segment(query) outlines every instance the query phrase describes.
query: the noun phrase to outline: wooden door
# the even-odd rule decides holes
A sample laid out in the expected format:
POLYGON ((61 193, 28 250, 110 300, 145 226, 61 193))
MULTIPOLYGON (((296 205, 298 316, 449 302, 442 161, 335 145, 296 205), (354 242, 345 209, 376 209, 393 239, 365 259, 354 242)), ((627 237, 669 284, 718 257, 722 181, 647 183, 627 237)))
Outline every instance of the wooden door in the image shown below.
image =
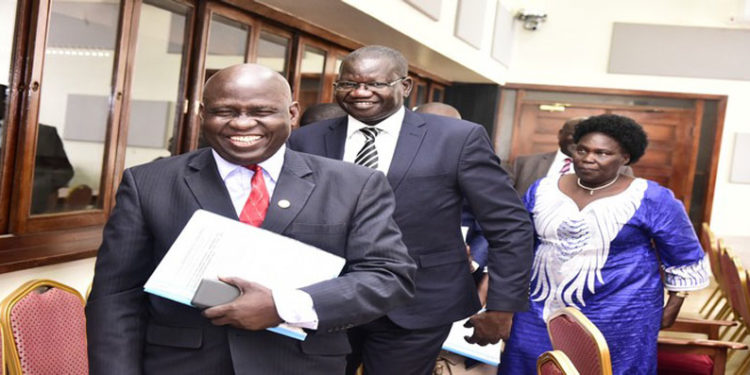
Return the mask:
POLYGON ((564 122, 570 118, 611 113, 629 117, 642 125, 648 136, 649 142, 645 155, 632 167, 636 176, 652 180, 672 190, 677 198, 683 202, 688 210, 692 193, 692 184, 696 165, 697 145, 695 141, 700 130, 696 123, 696 111, 692 109, 685 109, 661 107, 622 107, 602 105, 577 105, 528 101, 521 104, 515 123, 510 157, 512 161, 516 156, 553 151, 557 149, 557 133, 564 122))

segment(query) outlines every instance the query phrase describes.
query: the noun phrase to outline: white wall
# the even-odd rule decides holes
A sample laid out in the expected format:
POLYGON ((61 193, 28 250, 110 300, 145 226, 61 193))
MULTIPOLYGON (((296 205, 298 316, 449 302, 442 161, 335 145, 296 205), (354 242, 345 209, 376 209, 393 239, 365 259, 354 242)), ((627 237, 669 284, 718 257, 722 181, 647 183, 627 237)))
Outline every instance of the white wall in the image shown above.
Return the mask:
MULTIPOLYGON (((380 1, 364 0, 342 0, 343 2, 364 12, 445 56, 488 78, 497 82, 503 82, 506 75, 506 67, 498 61, 491 58, 491 50, 496 11, 498 4, 496 0, 488 0, 483 22, 483 35, 481 47, 478 49, 463 41, 454 35, 458 0, 442 0, 440 21, 434 21, 418 10, 402 0, 384 0, 380 1)), ((516 1, 506 1, 503 3, 512 3, 516 1)))
POLYGON ((9 83, 10 62, 15 20, 16 0, 0 0, 0 15, 4 15, 0 17, 0 46, 0 84, 8 85, 9 83))
MULTIPOLYGON (((730 19, 740 11, 741 0, 702 1, 698 0, 634 0, 623 2, 592 0, 559 0, 546 2, 547 21, 536 31, 532 32, 518 28, 512 63, 508 75, 509 82, 664 91, 728 95, 728 103, 722 140, 711 224, 717 234, 730 235, 746 235, 747 231, 745 216, 750 209, 750 185, 729 183, 729 174, 732 158, 734 135, 738 132, 750 132, 750 82, 708 79, 611 74, 606 73, 613 22, 620 22, 728 28, 748 28, 747 24, 735 24, 730 19)), ((732 58, 727 56, 717 56, 717 58, 732 58)))
POLYGON ((53 265, 34 268, 7 273, 0 274, 0 300, 24 283, 33 279, 50 279, 70 286, 78 290, 84 298, 93 277, 93 270, 95 258, 86 259, 53 265))

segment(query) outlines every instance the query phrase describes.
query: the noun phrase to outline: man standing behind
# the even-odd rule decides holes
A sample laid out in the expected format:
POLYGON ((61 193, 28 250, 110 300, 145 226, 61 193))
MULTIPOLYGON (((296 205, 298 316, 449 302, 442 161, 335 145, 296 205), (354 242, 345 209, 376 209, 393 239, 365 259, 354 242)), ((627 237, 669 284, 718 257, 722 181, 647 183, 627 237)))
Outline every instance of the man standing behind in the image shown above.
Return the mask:
MULTIPOLYGON (((345 329, 369 321, 406 302, 413 294, 414 263, 408 254, 392 216, 396 202, 383 174, 365 168, 289 150, 284 146, 299 111, 298 103, 292 102, 289 86, 281 75, 260 65, 234 65, 215 74, 206 82, 201 112, 203 135, 210 147, 125 170, 117 196, 117 202, 105 228, 103 242, 98 254, 94 283, 86 308, 90 367, 91 374, 343 374, 346 368, 345 356, 350 350, 345 329), (243 291, 234 301, 202 311, 143 292, 143 285, 196 209, 203 209, 305 242, 346 259, 342 276, 295 290, 275 290, 234 277, 222 279, 243 291), (300 341, 263 330, 283 322, 308 329, 307 339, 300 341)), ((284 259, 278 259, 278 272, 284 272, 284 259)))
POLYGON ((395 218, 411 255, 418 264, 416 297, 406 306, 391 311, 388 315, 349 331, 353 349, 347 371, 353 373, 361 361, 367 374, 430 374, 441 347, 453 322, 476 313, 480 306, 460 230, 462 203, 466 200, 488 238, 490 287, 486 311, 470 318, 475 330, 469 340, 483 345, 509 336, 513 312, 528 309, 529 272, 532 258, 532 231, 528 215, 492 149, 488 136, 480 125, 447 117, 415 113, 404 108, 403 104, 414 84, 408 76, 408 63, 398 51, 383 46, 367 46, 352 52, 343 61, 335 87, 335 99, 350 116, 311 124, 294 131, 288 143, 292 149, 357 163, 385 172, 396 196, 395 218))
POLYGON ((572 156, 575 151, 575 144, 573 140, 573 133, 577 124, 586 119, 586 117, 576 117, 566 121, 560 129, 558 133, 558 141, 559 149, 554 152, 534 154, 530 155, 518 156, 512 164, 512 174, 515 181, 514 186, 520 195, 524 195, 529 186, 540 178, 557 174, 563 174, 574 173, 572 162, 572 156))

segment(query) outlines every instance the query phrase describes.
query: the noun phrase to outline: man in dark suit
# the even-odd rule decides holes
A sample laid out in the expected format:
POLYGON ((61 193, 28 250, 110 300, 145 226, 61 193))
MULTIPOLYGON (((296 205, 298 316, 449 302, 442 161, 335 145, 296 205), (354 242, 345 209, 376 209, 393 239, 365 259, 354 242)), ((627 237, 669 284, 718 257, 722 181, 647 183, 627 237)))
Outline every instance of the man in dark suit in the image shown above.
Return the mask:
MULTIPOLYGON (((92 374, 339 374, 345 371, 345 355, 351 350, 345 332, 348 327, 367 322, 408 301, 413 294, 415 266, 404 245, 392 215, 396 203, 385 176, 373 170, 289 150, 284 145, 300 111, 283 76, 257 64, 234 65, 215 74, 205 85, 201 112, 203 134, 210 147, 125 170, 117 196, 117 203, 105 228, 103 242, 98 255, 92 291, 86 306, 90 369, 92 374), (240 297, 227 304, 212 307, 203 311, 143 292, 145 282, 196 209, 203 209, 300 240, 347 259, 340 277, 295 290, 270 290, 261 285, 233 277, 222 279, 242 290, 240 297), (263 330, 283 322, 307 329, 307 339, 300 341, 263 330)), ((284 259, 279 259, 279 272, 284 272, 284 259)))
MULTIPOLYGON (((573 137, 576 125, 588 117, 575 117, 567 120, 560 129, 558 133, 558 142, 559 150, 552 152, 519 156, 512 162, 511 173, 514 180, 514 187, 519 194, 523 196, 531 185, 537 180, 546 176, 552 176, 558 174, 566 174, 575 173, 572 162, 572 157, 576 147, 573 137)), ((624 166, 619 172, 633 177, 632 167, 624 166)))
POLYGON ((396 196, 395 218, 411 255, 418 263, 416 297, 408 304, 371 323, 349 330, 353 351, 347 371, 352 374, 361 361, 367 374, 430 374, 442 345, 454 321, 470 316, 474 331, 468 341, 486 344, 508 337, 514 311, 525 310, 528 304, 529 273, 532 257, 532 232, 528 216, 492 148, 487 134, 480 125, 447 117, 415 113, 404 108, 403 104, 414 83, 408 76, 408 63, 398 51, 383 46, 367 46, 352 52, 343 61, 335 87, 335 98, 349 115, 308 125, 294 131, 288 144, 293 149, 369 166, 385 172, 396 196), (476 314, 480 306, 460 230, 461 210, 466 199, 489 241, 489 263, 490 287, 486 312, 476 314))

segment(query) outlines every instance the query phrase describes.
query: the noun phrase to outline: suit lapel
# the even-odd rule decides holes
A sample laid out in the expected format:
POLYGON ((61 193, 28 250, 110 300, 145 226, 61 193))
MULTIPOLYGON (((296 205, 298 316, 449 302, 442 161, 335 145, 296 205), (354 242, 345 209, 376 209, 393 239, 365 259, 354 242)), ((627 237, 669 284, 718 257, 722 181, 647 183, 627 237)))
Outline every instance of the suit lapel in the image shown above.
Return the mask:
POLYGON ((343 117, 338 119, 329 125, 329 131, 325 136, 325 142, 326 152, 325 156, 339 160, 343 160, 344 147, 346 140, 348 117, 343 117))
POLYGON ((198 202, 201 208, 221 215, 230 218, 237 220, 238 218, 228 193, 224 184, 220 177, 214 160, 211 151, 207 148, 204 152, 199 153, 187 163, 189 170, 185 177, 186 183, 198 202))
POLYGON ((312 171, 302 158, 294 151, 287 149, 285 154, 284 163, 278 180, 275 187, 264 222, 260 227, 277 233, 283 233, 305 205, 311 194, 315 186, 312 177, 312 171), (281 201, 288 201, 281 204, 278 203, 281 201))
POLYGON ((407 109, 405 113, 404 121, 401 128, 392 160, 387 176, 392 189, 395 191, 403 179, 418 152, 424 138, 427 129, 426 124, 420 116, 407 109))
POLYGON ((540 169, 539 172, 542 176, 546 176, 553 162, 556 155, 556 152, 550 152, 552 153, 547 153, 542 155, 542 162, 538 164, 540 169))

